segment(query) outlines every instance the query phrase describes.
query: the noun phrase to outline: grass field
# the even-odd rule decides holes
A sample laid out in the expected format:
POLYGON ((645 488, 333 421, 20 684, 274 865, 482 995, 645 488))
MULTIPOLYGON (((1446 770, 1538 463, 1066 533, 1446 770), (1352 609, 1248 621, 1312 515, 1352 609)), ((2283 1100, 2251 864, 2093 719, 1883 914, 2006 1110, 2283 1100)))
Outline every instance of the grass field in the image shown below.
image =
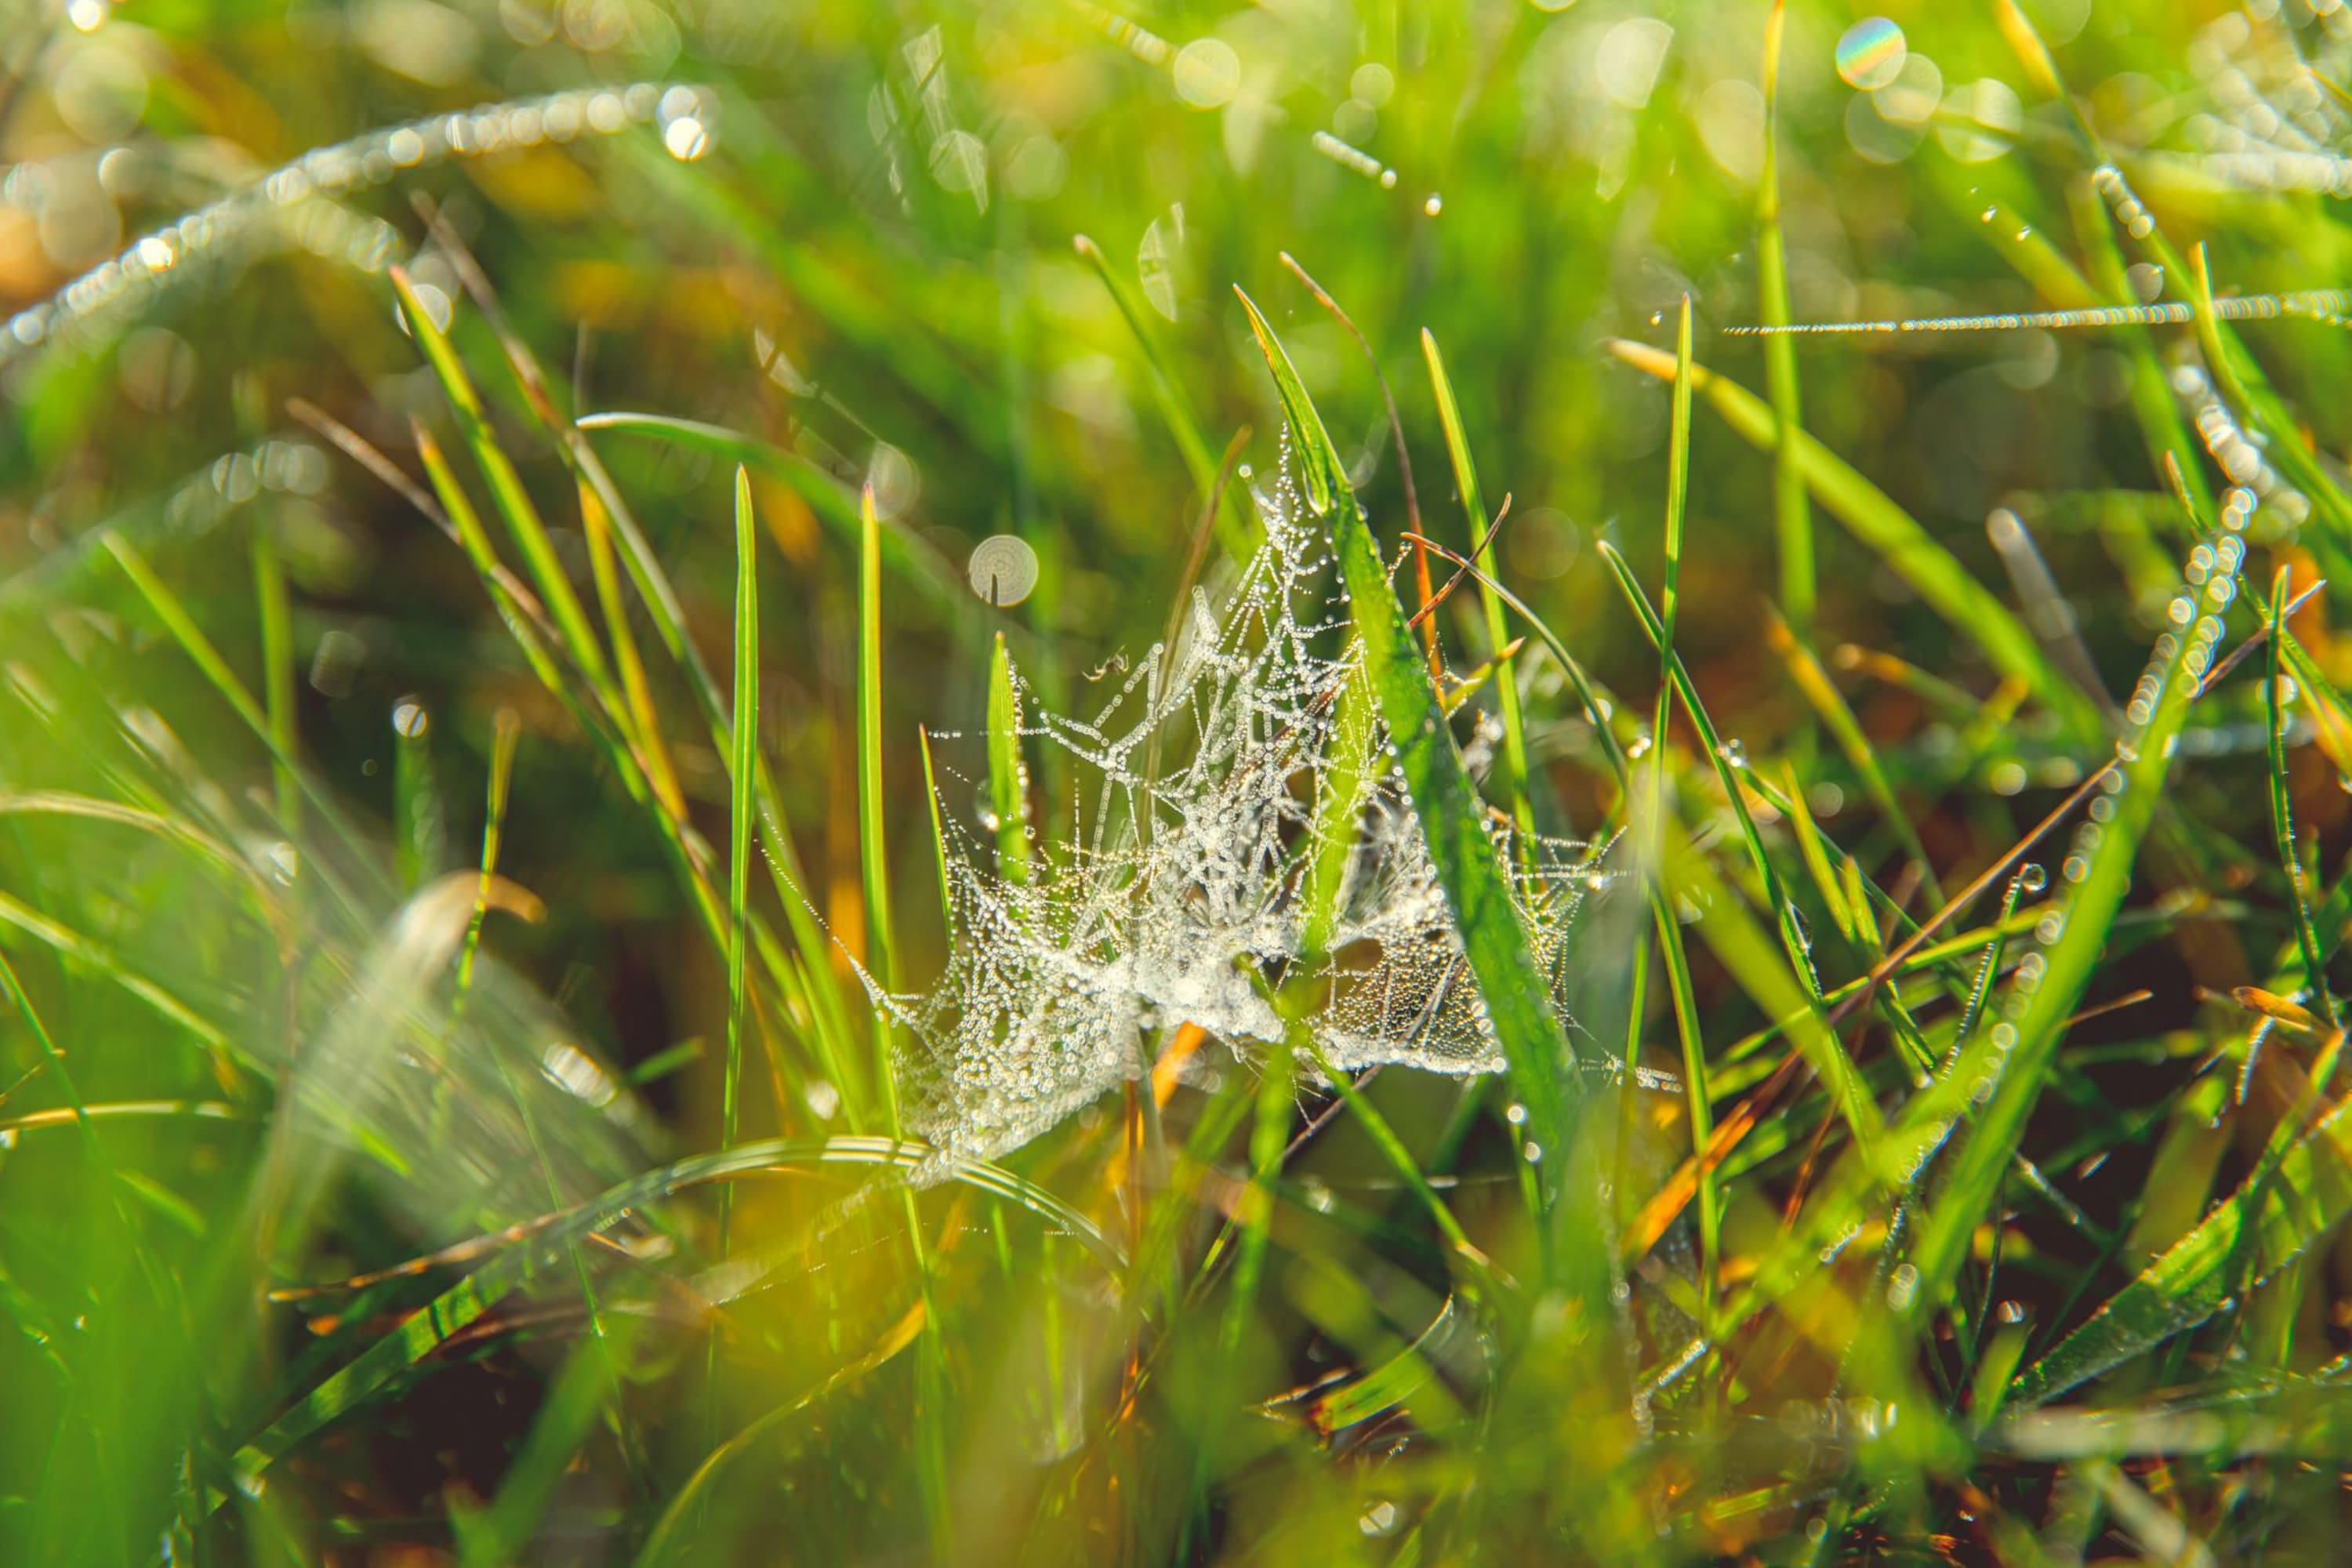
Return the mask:
POLYGON ((2336 1563, 2352 1517, 2352 1143, 2338 953, 2352 921, 2352 14, 2334 0, 1170 0, 1122 13, 1076 0, 33 0, 0 16, 0 1563, 34 1564, 1017 1563, 2336 1563))

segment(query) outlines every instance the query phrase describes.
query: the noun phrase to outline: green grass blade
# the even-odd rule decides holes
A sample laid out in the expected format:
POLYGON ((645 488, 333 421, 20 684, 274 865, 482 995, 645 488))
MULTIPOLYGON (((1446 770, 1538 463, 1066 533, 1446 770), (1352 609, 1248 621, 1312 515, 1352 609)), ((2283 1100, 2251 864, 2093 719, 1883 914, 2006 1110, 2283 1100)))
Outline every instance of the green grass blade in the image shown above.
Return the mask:
POLYGON ((141 553, 124 536, 108 530, 99 541, 193 664, 269 753, 276 775, 293 779, 320 817, 349 843, 357 839, 337 806, 302 770, 297 757, 281 748, 278 730, 174 593, 155 574, 141 553))
MULTIPOLYGON (((1801 643, 1811 644, 1815 607, 1815 550, 1806 481, 1793 437, 1802 428, 1795 339, 1788 334, 1774 334, 1764 344, 1768 395, 1776 420, 1773 490, 1780 574, 1780 611, 1801 643)), ((1762 159, 1758 183, 1757 283, 1760 321, 1768 326, 1785 327, 1792 319, 1787 282, 1786 240, 1780 216, 1780 77, 1786 19, 1786 0, 1775 0, 1766 20, 1762 78, 1765 110, 1762 159)))
MULTIPOLYGON (((856 649, 856 731, 860 867, 866 921, 867 965, 886 989, 896 984, 886 829, 886 806, 883 773, 879 525, 870 487, 862 493, 861 508, 864 524, 860 558, 856 649)), ((889 1057, 889 1028, 878 1012, 874 1020, 877 1078, 894 1128, 898 1125, 898 1107, 889 1057)))
MULTIPOLYGON (((1664 528, 1664 570, 1660 635, 1661 679, 1653 719, 1646 858, 1653 870, 1651 897, 1654 921, 1666 959, 1669 995, 1683 1058, 1685 1110, 1693 1151, 1705 1150, 1713 1132, 1712 1100, 1705 1044, 1697 1024, 1688 957, 1663 875, 1663 848, 1668 816, 1666 792, 1668 721, 1673 693, 1674 640, 1679 605, 1679 582, 1689 480, 1693 348, 1693 304, 1685 294, 1677 319, 1676 369, 1670 406, 1668 487, 1664 528)), ((1702 1324, 1712 1310, 1719 1251, 1719 1191, 1715 1171, 1702 1170, 1696 1199, 1700 1239, 1702 1324)))
MULTIPOLYGON (((1950 1076, 1953 1085, 1973 1085, 1989 1075, 1998 1081, 1989 1103, 1983 1105, 1922 1234, 1915 1260, 1921 1280, 1912 1314, 1915 1322, 1942 1300, 1963 1258, 1975 1224, 1993 1202, 2032 1109, 2049 1082, 2049 1067, 2069 1019, 2090 982, 2132 881, 2133 868, 2168 779, 2175 746, 2204 669, 2189 668, 2189 650, 2220 636, 2219 608, 2234 587, 2234 578, 2217 574, 2195 601, 2197 619, 2170 640, 2171 652, 2161 667, 2147 719, 2128 744, 2119 744, 2121 792, 2081 880, 2061 898, 2059 938, 2038 952, 2034 982, 2004 1022, 1987 1033, 1986 1045, 1966 1053, 1950 1076)), ((1920 1115, 1906 1121, 1933 1125, 1927 1105, 1969 1090, 1948 1089, 1945 1096, 1919 1096, 1920 1115)))
POLYGON ((954 929, 954 916, 945 828, 940 811, 939 791, 928 729, 919 725, 918 734, 923 766, 926 802, 934 850, 942 919, 942 930, 951 934, 954 929))
POLYGON ((2258 1283, 2298 1257, 2352 1212, 2352 1102, 2332 1110, 2309 1134, 2294 1142, 2263 1184, 2252 1178, 2012 1384, 2008 1402, 2012 1408, 2040 1405, 2210 1320, 2251 1283, 2258 1283))
MULTIPOLYGON (((759 707, 759 626, 756 522, 747 472, 739 466, 733 492, 737 572, 735 604, 734 670, 730 781, 730 825, 728 896, 728 1030, 722 1089, 721 1149, 731 1148, 739 1139, 739 1097, 746 1017, 748 911, 759 707)), ((732 1185, 721 1193, 719 1251, 723 1259, 729 1253, 732 1185)))
POLYGON ((995 820, 998 874, 1008 882, 1024 886, 1029 879, 1031 827, 1022 751, 1019 700, 1005 641, 1001 632, 993 642, 991 658, 987 705, 987 726, 991 809, 995 820))
POLYGON ((1454 393, 1434 335, 1424 328, 1422 344, 1443 432, 1465 515, 1469 544, 1482 575, 1482 604, 1489 653, 1496 662, 1495 687, 1504 730, 1503 766, 1496 770, 1496 788, 1523 830, 1532 830, 1533 819, 1528 795, 1529 771, 1520 697, 1507 647, 1503 605, 1491 585, 1499 579, 1491 517, 1486 509, 1475 464, 1454 393))
POLYGON ((432 758, 432 720, 419 700, 404 700, 395 706, 392 718, 394 735, 394 846, 395 868, 404 892, 413 893, 446 868, 446 816, 432 758))
POLYGON ((1895 834, 1918 871, 1931 903, 1943 903, 1942 888, 1911 817, 1897 800, 1875 749, 1868 740, 1857 717, 1810 647, 1776 616, 1768 626, 1768 637, 1787 666, 1801 692, 1826 725, 1886 827, 1895 834))
POLYGON ((2263 685, 2266 707, 2267 790, 2274 842, 2288 885, 2297 943, 2310 993, 2331 1028, 2341 1025, 2336 1005, 2326 981, 2318 941, 2313 921, 2307 878, 2296 844, 2286 771, 2284 721, 2282 710, 2283 668, 2288 637, 2284 626, 2292 572, 2283 567, 2274 577, 2269 616, 2273 633, 2267 647, 2267 678, 2263 685))

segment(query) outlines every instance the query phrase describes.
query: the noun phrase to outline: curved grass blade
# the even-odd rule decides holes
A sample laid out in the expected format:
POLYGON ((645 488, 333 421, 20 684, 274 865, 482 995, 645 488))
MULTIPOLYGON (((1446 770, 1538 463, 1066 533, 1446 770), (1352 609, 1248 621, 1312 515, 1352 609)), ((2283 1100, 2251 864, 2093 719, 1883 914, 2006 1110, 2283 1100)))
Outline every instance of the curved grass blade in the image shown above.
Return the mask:
POLYGON ((237 1449, 232 1465, 238 1485, 247 1488, 299 1443, 373 1396, 521 1287, 546 1279, 567 1258, 569 1248, 607 1230, 629 1214, 696 1186, 776 1170, 830 1165, 880 1166, 905 1174, 957 1182, 1028 1209, 1082 1244, 1110 1271, 1125 1268, 1122 1251, 1087 1218, 1038 1185, 993 1165, 960 1159, 910 1140, 849 1136, 825 1139, 773 1139, 685 1159, 624 1183, 533 1233, 530 1245, 500 1254, 445 1291, 316 1387, 237 1449))
POLYGON ((408 325, 457 418, 460 433, 490 489, 494 504, 524 556, 533 582, 552 616, 567 650, 610 710, 617 708, 605 656, 520 476, 496 438, 483 404, 451 342, 416 297, 404 271, 396 268, 389 272, 408 325))
POLYGON ((1434 335, 1424 328, 1422 344, 1457 488, 1465 511, 1470 542, 1482 578, 1482 605, 1490 656, 1495 659, 1497 704, 1504 727, 1503 767, 1496 770, 1504 802, 1524 831, 1532 831, 1533 819, 1527 794, 1529 773, 1521 703, 1511 662, 1505 650, 1508 646, 1503 605, 1491 584, 1499 577, 1493 533, 1454 393, 1434 335))
POLYGON ((2027 1369, 2011 1385, 2007 1404, 2026 1409, 2042 1404, 2210 1319, 2244 1288, 2258 1284, 2297 1258, 2352 1211, 2352 1101, 2338 1106, 2287 1151, 2270 1175, 2268 1201, 2256 1205, 2255 1180, 2242 1186, 2058 1345, 2027 1369))

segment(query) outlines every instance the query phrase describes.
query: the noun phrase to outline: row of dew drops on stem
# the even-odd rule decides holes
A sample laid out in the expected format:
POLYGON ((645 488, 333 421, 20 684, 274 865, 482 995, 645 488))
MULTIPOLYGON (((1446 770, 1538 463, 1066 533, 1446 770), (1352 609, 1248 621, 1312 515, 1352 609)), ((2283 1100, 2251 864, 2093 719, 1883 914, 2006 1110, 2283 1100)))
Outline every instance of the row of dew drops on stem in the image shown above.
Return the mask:
POLYGON ((0 325, 0 372, 38 349, 89 336, 142 310, 158 292, 203 264, 248 257, 265 244, 286 243, 369 273, 382 271, 396 258, 402 238, 393 226, 340 205, 339 200, 429 165, 655 127, 669 154, 684 162, 703 158, 713 145, 715 108, 706 89, 687 84, 639 82, 620 87, 572 89, 419 118, 318 148, 151 232, 0 325))

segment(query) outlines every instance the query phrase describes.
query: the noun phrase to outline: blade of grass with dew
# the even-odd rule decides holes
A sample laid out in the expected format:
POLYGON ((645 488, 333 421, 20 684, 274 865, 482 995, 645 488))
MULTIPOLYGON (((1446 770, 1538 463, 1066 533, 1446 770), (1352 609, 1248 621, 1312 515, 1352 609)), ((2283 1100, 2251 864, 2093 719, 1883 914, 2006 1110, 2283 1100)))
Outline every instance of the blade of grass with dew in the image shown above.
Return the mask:
POLYGON ((942 931, 951 934, 954 928, 954 915, 945 827, 940 807, 940 795, 928 729, 919 725, 918 735, 922 762, 927 809, 930 826, 942 920, 942 931))
POLYGON ((2242 1186, 2209 1213, 2195 1227, 2012 1383, 2007 1401, 2012 1409, 2040 1405, 2211 1319, 2242 1289, 2241 1268, 2252 1263, 2250 1281, 2257 1284, 2330 1232, 2352 1209, 2352 1102, 2335 1107, 2309 1133, 2292 1143, 2272 1174, 2270 1199, 2254 1211, 2248 1188, 2242 1186))
MULTIPOLYGON (((1973 1085, 1990 1075, 1997 1084, 1956 1156, 1948 1184, 1927 1218, 1914 1259, 1921 1281, 1909 1317, 1915 1325, 1941 1300, 1957 1273, 1978 1217, 1986 1212, 2023 1133, 2025 1121, 2047 1084, 2050 1061, 2088 983, 2131 883, 2133 867, 2161 799, 2179 734, 2204 671, 2189 672, 2185 660, 2194 636, 2178 636, 2163 667, 2151 716, 2128 746, 2118 745, 2122 792, 2081 879, 2061 907, 2062 931, 2036 957, 2042 960, 2031 994, 1948 1075, 1951 1083, 1973 1085)), ((1948 1096, 1923 1093, 1913 1103, 1923 1114, 1906 1122, 1933 1127, 1928 1108, 1948 1096)))
MULTIPOLYGON (((2272 1272, 2303 1256, 2304 1248, 2352 1211, 2352 1184, 2344 1174, 2352 1154, 2352 1120, 2339 1105, 2305 1133, 2299 1130, 2319 1097, 2309 1093, 2281 1120, 2253 1173, 2119 1292, 2015 1380, 2008 1396, 2016 1406, 2038 1406, 2208 1321, 2272 1272)), ((2352 879, 2332 888, 2314 925, 2313 940, 2322 963, 2340 945, 2352 912, 2352 879)), ((2283 994, 2310 981, 2312 958, 2299 929, 2266 984, 2283 994)), ((2283 644, 2289 668, 2298 649, 2294 637, 2278 636, 2278 605, 2270 611, 2273 648, 2283 644)))
POLYGON ((2352 778, 2352 706, 2321 669, 2299 639, 2290 633, 2284 637, 2284 659, 2293 670, 2298 691, 2311 710, 2315 743, 2336 770, 2339 778, 2352 778))
MULTIPOLYGON (((1857 1162, 1809 1205, 1806 1215, 1759 1259, 1753 1284, 1727 1313, 1728 1327, 1782 1297, 1818 1270, 1817 1248, 1854 1233, 1864 1204, 1874 1191, 1901 1189, 1923 1163, 1941 1150, 1992 1083, 1990 1111, 2001 1113, 1990 1139, 1986 1132, 1989 1112, 1979 1112, 1962 1158, 1970 1164, 1947 1183, 1944 1197, 1930 1212, 1927 1237, 1937 1250, 1921 1264, 1905 1313, 1913 1327, 1949 1285, 1986 1199, 2013 1160, 2014 1139, 2040 1087, 2041 1070, 2075 1016, 2072 1005, 2053 999, 2051 978, 2077 996, 2108 936, 2126 922, 2118 911, 2137 845, 2154 816, 2157 792, 2191 701, 2224 679, 2269 634, 2259 631, 2194 681, 2182 680, 2187 642, 2172 648, 2139 734, 2075 789, 2004 856, 1852 986, 1836 1011, 1842 1016, 1964 908, 2017 866, 2037 843, 2114 777, 2139 792, 2103 823, 2107 832, 2068 906, 2033 913, 2036 926, 2052 911, 2062 916, 2060 938, 2039 953, 2038 985, 2002 1028, 1988 1035, 1906 1103, 1887 1135, 1881 1162, 1857 1162), (2031 1024, 2037 1049, 2021 1058, 2019 1038, 2031 1024), (1959 1193, 1976 1194, 1979 1207, 1963 1207, 1959 1193), (2097 918, 2077 921, 2086 901, 2097 918), (1997 1156, 2000 1163, 1989 1178, 1982 1168, 1997 1156)), ((1687 1200, 1686 1172, 1653 1205, 1669 1217, 1687 1200)), ((1663 1226, 1654 1215, 1634 1237, 1642 1247, 1654 1244, 1663 1226)), ((1743 1135, 1753 1119, 1738 1121, 1743 1135)))
MULTIPOLYGON (((861 884, 865 906, 868 965, 885 989, 896 985, 896 940, 892 918, 885 821, 882 719, 880 524, 870 483, 861 490, 856 658, 857 772, 861 884)), ((917 1373, 920 1387, 914 1438, 923 1504, 935 1556, 952 1556, 944 1424, 948 1388, 944 1345, 933 1289, 932 1257, 911 1190, 902 1189, 902 1209, 924 1312, 917 1373)), ((902 1134, 902 1111, 892 1058, 893 1032, 882 1009, 875 1008, 871 1019, 876 1079, 888 1130, 895 1139, 902 1134)))
POLYGON ((394 864, 403 891, 413 892, 446 869, 446 815, 432 758, 432 721, 428 711, 418 700, 404 700, 394 710, 393 823, 394 864))
MULTIPOLYGON (((1676 369, 1670 403, 1668 476, 1664 530, 1663 616, 1657 645, 1661 664, 1659 687, 1653 716, 1646 834, 1642 855, 1649 869, 1654 921, 1667 958, 1669 987, 1683 1058, 1685 1111, 1692 1148, 1705 1149, 1713 1131, 1712 1104, 1704 1040, 1696 1026, 1687 956, 1664 881, 1664 844, 1667 820, 1666 779, 1675 637, 1680 601, 1679 583, 1688 491, 1692 425, 1693 309, 1685 293, 1676 319, 1676 369)), ((1700 1248, 1700 1319, 1703 1333, 1710 1318, 1720 1258, 1720 1195, 1712 1172, 1702 1172, 1696 1200, 1700 1248)), ((1489 593, 1487 602, 1498 618, 1501 607, 1489 593)), ((1481 561, 1481 571, 1492 575, 1492 560, 1481 561)), ((1769 26, 1777 34, 1778 6, 1769 26)))
POLYGON ((1294 453, 1309 506, 1332 530, 1372 686, 1474 973, 1486 999, 1515 1093, 1529 1111, 1530 1133, 1547 1148, 1563 1148, 1581 1085, 1572 1068, 1574 1054, 1542 982, 1484 822, 1483 812, 1417 652, 1374 540, 1358 509, 1335 447, 1279 342, 1252 300, 1235 288, 1295 435, 1294 453))
MULTIPOLYGON (((1870 481, 1800 428, 1790 443, 1814 497, 1959 633, 1978 645, 1999 672, 2021 680, 2079 737, 2097 736, 2102 731, 2096 710, 2080 690, 2050 664, 2032 633, 1915 520, 1870 481)), ((1728 378, 1695 365, 1693 384, 1733 430, 1759 449, 1769 450, 1778 439, 1779 424, 1769 405, 1728 378)), ((1609 347, 1619 359, 1664 381, 1673 378, 1674 358, 1644 345, 1614 340, 1609 347)))
MULTIPOLYGON (((1801 642, 1811 645, 1816 595, 1814 543, 1805 478, 1798 461, 1793 435, 1802 427, 1795 340, 1783 332, 1768 337, 1765 349, 1768 392, 1779 431, 1774 445, 1774 502, 1780 574, 1780 609, 1801 642)), ((1786 0, 1775 0, 1766 20, 1761 73, 1765 108, 1761 167, 1758 180, 1758 226, 1757 282, 1760 320, 1769 327, 1786 327, 1792 319, 1787 280, 1786 240, 1781 222, 1780 119, 1781 60, 1786 22, 1786 0)))
MULTIPOLYGON (((2168 467, 2180 475, 2195 517, 2211 518, 2219 513, 2200 458, 2200 447, 2172 390, 2152 333, 2147 327, 2135 324, 2118 329, 2129 363, 2127 395, 2155 475, 2162 476, 2168 467)), ((2126 265, 2116 239, 2107 206, 2089 175, 2070 179, 2067 193, 2073 227, 2106 303, 2126 304, 2134 299, 2126 265)), ((2136 512, 2118 520, 2134 543, 2159 552, 2149 524, 2136 512)))
POLYGON ((1019 702, 1005 640, 1000 632, 992 646, 987 701, 987 747, 990 773, 990 803, 995 828, 998 875, 1010 884, 1025 885, 1029 879, 1030 825, 1022 751, 1019 702))
POLYGON ((2303 430, 2233 331, 2222 322, 2213 308, 2212 284, 2205 246, 2201 242, 2192 248, 2187 268, 2158 230, 2149 239, 2168 268, 2191 279, 2198 337, 2216 389, 2268 443, 2263 452, 2307 498, 2330 525, 2338 546, 2352 542, 2352 500, 2314 457, 2303 430))
MULTIPOLYGON (((1380 390, 1391 434, 1408 527, 1415 533, 1423 531, 1411 458, 1395 398, 1376 351, 1349 314, 1286 250, 1278 254, 1278 260, 1292 273, 1357 345, 1380 390)), ((1427 616, 1433 601, 1427 549, 1416 547, 1414 562, 1417 618, 1427 616)), ((1439 644, 1439 628, 1433 619, 1422 619, 1423 640, 1433 683, 1444 684, 1444 661, 1439 644)))
POLYGON ((2287 776, 2282 694, 2285 647, 2290 640, 2284 630, 2285 605, 2293 574, 2283 566, 2274 578, 2269 617, 2273 633, 2269 641, 2265 686, 2267 763, 2267 793, 2275 847, 2288 883, 2295 935, 2308 987, 2329 1027, 2340 1028, 2342 1021, 2326 979, 2313 920, 2306 871, 2296 844, 2287 776))
MULTIPOLYGON (((1835 865, 1831 860, 1831 846, 1814 817, 1792 763, 1788 763, 1784 790, 1785 816, 1815 889, 1844 942, 1868 965, 1885 955, 1871 909, 1869 889, 1854 858, 1843 855, 1835 865)), ((1899 1044, 1909 1058, 1915 1072, 1927 1072, 1935 1059, 1897 987, 1886 987, 1877 999, 1899 1044)))
POLYGON ((1504 729, 1503 766, 1496 770, 1502 803, 1525 834, 1534 831, 1527 748, 1519 693, 1511 660, 1502 652, 1508 645, 1502 604, 1486 584, 1498 578, 1490 515, 1486 511, 1455 395, 1433 332, 1423 330, 1422 345, 1459 496, 1465 510, 1469 542, 1482 574, 1482 605, 1490 656, 1496 662, 1495 689, 1504 729))

